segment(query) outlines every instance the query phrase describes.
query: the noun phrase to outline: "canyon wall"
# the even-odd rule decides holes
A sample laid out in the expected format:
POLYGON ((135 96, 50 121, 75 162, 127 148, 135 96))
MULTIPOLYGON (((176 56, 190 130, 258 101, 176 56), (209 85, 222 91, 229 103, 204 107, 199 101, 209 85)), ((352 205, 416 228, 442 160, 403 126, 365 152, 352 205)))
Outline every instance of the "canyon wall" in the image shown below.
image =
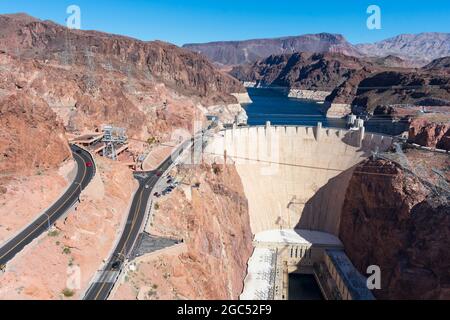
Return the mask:
POLYGON ((416 150, 408 150, 405 160, 409 168, 420 175, 412 174, 394 162, 383 160, 367 160, 357 167, 350 181, 345 197, 342 213, 339 237, 344 244, 346 253, 360 272, 364 274, 369 265, 378 265, 381 269, 381 290, 373 290, 378 299, 450 299, 450 232, 450 212, 448 184, 450 180, 449 168, 450 160, 448 156, 416 150), (438 170, 443 173, 443 177, 439 177, 433 170, 438 170), (446 192, 438 187, 448 188, 446 192), (426 168, 421 164, 427 163, 426 168))
POLYGON ((5 97, 22 91, 34 99, 43 99, 53 110, 64 124, 67 130, 76 132, 95 129, 107 123, 126 128, 130 137, 145 140, 151 136, 166 142, 174 130, 179 129, 191 130, 195 120, 204 121, 210 105, 231 105, 239 103, 232 93, 245 94, 245 90, 239 81, 226 74, 215 69, 213 65, 200 55, 163 42, 146 42, 121 36, 92 31, 72 30, 49 21, 43 21, 21 14, 16 15, 0 15, 0 66, 3 76, 0 80, 0 95, 5 97))
POLYGON ((64 128, 62 124, 45 101, 41 99, 32 99, 28 96, 24 94, 18 94, 0 98, 0 170, 3 177, 0 177, 0 184, 2 178, 7 178, 8 175, 12 176, 24 174, 25 175, 32 175, 47 169, 56 169, 63 161, 72 157, 68 142, 64 134, 64 128))
POLYGON ((426 116, 414 119, 411 121, 410 125, 408 141, 422 146, 436 148, 445 150, 450 151, 450 117, 443 115, 441 116, 435 116, 432 118, 426 117, 426 116))
POLYGON ((353 71, 374 65, 372 63, 352 57, 337 53, 318 53, 300 52, 300 53, 273 55, 251 64, 235 67, 229 73, 241 81, 250 82, 256 82, 261 86, 270 86, 294 89, 331 92, 336 87, 346 80, 349 74, 353 71))
POLYGON ((195 122, 206 123, 206 114, 215 113, 227 119, 232 119, 242 110, 232 92, 244 100, 246 93, 239 81, 217 70, 202 56, 163 42, 145 42, 130 38, 93 31, 72 30, 49 21, 42 21, 23 14, 0 15, 0 79, 1 127, 0 166, 3 175, 19 173, 31 175, 38 169, 51 169, 61 164, 63 160, 71 156, 67 141, 64 135, 66 131, 77 133, 99 129, 106 124, 126 128, 128 137, 145 141, 151 136, 162 142, 170 141, 175 130, 193 130, 195 122))
POLYGON ((24 15, 0 15, 0 50, 4 50, 12 55, 18 55, 22 58, 31 58, 48 62, 55 61, 61 64, 78 65, 83 65, 91 71, 96 68, 103 68, 115 70, 124 73, 147 72, 148 77, 155 77, 158 81, 174 86, 180 90, 186 90, 194 95, 216 99, 233 101, 229 94, 235 92, 243 92, 239 82, 225 74, 218 71, 204 58, 200 55, 160 41, 146 42, 122 36, 108 34, 94 31, 72 30, 49 21, 43 21, 24 15))
POLYGON ((249 220, 247 201, 245 197, 242 184, 235 168, 230 165, 205 165, 183 166, 172 171, 172 175, 183 179, 183 184, 168 196, 155 200, 154 218, 148 231, 155 234, 183 240, 183 245, 176 248, 163 250, 138 259, 136 270, 127 274, 114 295, 114 299, 237 299, 242 291, 248 260, 252 252, 252 237, 249 220))

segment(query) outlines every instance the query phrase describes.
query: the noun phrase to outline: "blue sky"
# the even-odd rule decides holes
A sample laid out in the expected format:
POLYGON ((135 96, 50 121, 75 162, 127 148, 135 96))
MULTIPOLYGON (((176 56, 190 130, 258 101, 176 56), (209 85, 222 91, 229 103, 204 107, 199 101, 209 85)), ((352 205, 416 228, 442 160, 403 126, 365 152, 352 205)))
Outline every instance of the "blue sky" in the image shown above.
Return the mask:
POLYGON ((153 40, 157 39, 181 45, 185 43, 224 40, 237 40, 294 35, 323 32, 342 33, 351 43, 371 42, 381 40, 401 33, 440 32, 450 32, 450 0, 430 0, 426 1, 410 0, 342 0, 338 1, 324 0, 319 1, 289 0, 270 1, 266 0, 139 0, 122 1, 108 0, 70 0, 1 0, 0 5, 0 13, 9 13, 24 12, 42 19, 49 19, 64 25, 67 16, 66 9, 68 5, 75 4, 81 7, 82 29, 91 29, 126 35, 145 40, 153 40), (370 30, 366 27, 367 7, 372 4, 379 5, 382 13, 382 30, 370 30))

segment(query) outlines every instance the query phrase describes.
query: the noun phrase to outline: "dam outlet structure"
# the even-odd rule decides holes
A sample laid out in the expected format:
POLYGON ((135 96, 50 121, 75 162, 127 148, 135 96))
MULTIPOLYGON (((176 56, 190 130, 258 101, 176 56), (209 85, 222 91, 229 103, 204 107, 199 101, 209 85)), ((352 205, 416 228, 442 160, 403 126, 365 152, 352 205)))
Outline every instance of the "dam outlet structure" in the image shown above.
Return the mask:
POLYGON ((268 122, 265 126, 237 127, 220 131, 210 138, 204 152, 211 155, 210 159, 216 163, 222 162, 235 165, 242 182, 248 202, 251 229, 254 236, 254 254, 250 260, 242 299, 288 299, 288 289, 283 273, 295 273, 314 274, 316 279, 325 298, 357 299, 374 298, 363 285, 364 277, 359 274, 345 255, 343 246, 339 238, 340 217, 349 181, 358 164, 376 153, 386 151, 392 147, 393 137, 365 132, 365 127, 354 130, 345 130, 322 127, 320 122, 316 127, 294 126, 273 126, 268 122), (330 278, 335 285, 330 287, 330 278), (342 292, 338 293, 340 287, 342 292))

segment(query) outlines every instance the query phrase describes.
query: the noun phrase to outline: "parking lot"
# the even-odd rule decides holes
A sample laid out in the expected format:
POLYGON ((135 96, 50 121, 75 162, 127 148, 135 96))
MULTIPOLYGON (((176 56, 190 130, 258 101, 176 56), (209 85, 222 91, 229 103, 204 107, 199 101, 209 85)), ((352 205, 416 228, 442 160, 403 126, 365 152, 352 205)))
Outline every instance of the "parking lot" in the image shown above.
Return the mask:
POLYGON ((178 186, 180 182, 177 179, 170 175, 166 175, 168 176, 163 176, 155 187, 152 195, 154 199, 155 198, 160 198, 165 196, 169 194, 178 186))

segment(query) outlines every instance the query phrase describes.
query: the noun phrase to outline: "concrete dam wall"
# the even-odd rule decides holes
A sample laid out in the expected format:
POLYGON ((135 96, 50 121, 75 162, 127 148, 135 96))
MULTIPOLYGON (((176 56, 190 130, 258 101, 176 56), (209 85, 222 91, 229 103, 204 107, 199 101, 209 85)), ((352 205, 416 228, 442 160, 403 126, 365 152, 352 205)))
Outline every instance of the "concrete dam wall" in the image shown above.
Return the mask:
POLYGON ((269 124, 264 127, 242 127, 221 131, 213 137, 204 151, 215 156, 215 161, 227 161, 227 163, 235 163, 243 184, 245 193, 248 200, 252 232, 256 234, 263 231, 275 229, 306 229, 327 232, 338 236, 341 210, 349 180, 356 165, 377 150, 384 151, 392 145, 392 137, 364 133, 364 128, 357 131, 350 131, 317 127, 271 126, 269 124))

